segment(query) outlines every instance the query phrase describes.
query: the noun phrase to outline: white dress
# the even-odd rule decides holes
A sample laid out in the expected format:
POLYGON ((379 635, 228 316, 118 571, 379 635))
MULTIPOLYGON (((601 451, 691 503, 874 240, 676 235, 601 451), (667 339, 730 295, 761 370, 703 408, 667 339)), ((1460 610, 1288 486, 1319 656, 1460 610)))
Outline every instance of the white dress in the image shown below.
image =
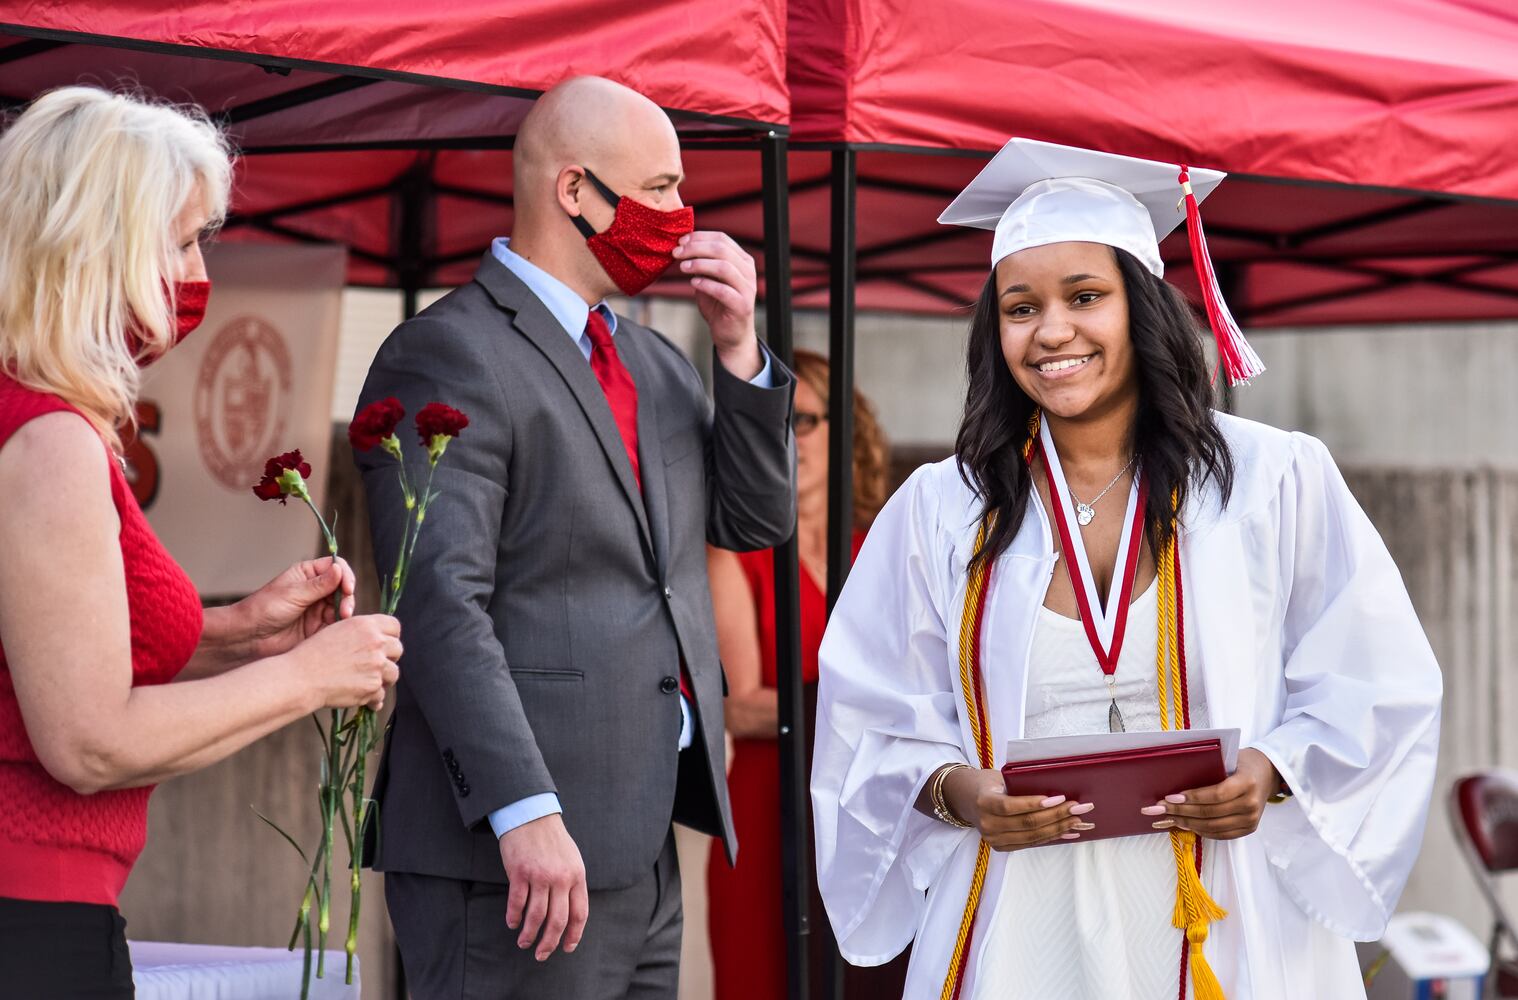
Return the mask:
MULTIPOLYGON (((1152 835, 1052 845, 1008 853, 999 902, 984 933, 984 959, 975 981, 975 1000, 1173 1000, 1177 993, 1182 932, 1170 923, 1177 875, 1168 835, 1152 835)), ((1035 738, 1107 732, 1111 698, 1081 623, 1041 606, 1033 634, 1028 682, 1025 737, 1035 738)), ((1153 583, 1129 608, 1128 628, 1115 673, 1117 702, 1128 732, 1161 730, 1155 669, 1157 587, 1153 583)), ((1205 697, 1194 683, 1189 697, 1193 728, 1206 728, 1205 697)), ((1213 852, 1204 852, 1203 883, 1207 885, 1213 852)), ((1100 809, 1085 817, 1100 826, 1100 809)))

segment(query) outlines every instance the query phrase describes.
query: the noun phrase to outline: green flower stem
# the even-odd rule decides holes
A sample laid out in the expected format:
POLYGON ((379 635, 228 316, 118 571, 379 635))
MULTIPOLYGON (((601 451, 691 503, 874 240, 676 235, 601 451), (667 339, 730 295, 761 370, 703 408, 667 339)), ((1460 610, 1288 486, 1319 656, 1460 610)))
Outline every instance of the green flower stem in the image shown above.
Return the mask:
MULTIPOLYGON (((314 504, 307 490, 303 488, 299 492, 299 496, 316 518, 321 530, 327 550, 335 563, 339 553, 338 543, 333 530, 314 504)), ((335 620, 341 620, 343 594, 340 586, 333 594, 333 607, 335 620)))
POLYGON ((403 533, 395 563, 382 600, 382 613, 394 615, 398 607, 402 587, 409 548, 414 544, 411 540, 411 522, 409 517, 403 527, 403 533))
POLYGON ((312 866, 308 876, 307 885, 298 911, 296 923, 286 950, 292 950, 299 939, 303 930, 309 931, 309 917, 316 891, 315 877, 320 866, 321 860, 319 854, 312 866))
POLYGON ((308 1000, 311 980, 311 962, 313 946, 310 923, 306 922, 304 926, 304 944, 303 967, 300 1000, 308 1000))
POLYGON ((352 799, 351 809, 353 818, 351 828, 349 845, 351 876, 350 926, 347 946, 348 958, 345 982, 351 983, 354 944, 356 939, 364 831, 363 787, 366 779, 366 761, 368 734, 371 713, 366 710, 360 710, 357 728, 354 735, 355 751, 352 768, 352 779, 348 786, 352 799))
POLYGON ((344 981, 346 985, 352 985, 356 953, 361 899, 361 887, 358 861, 354 860, 349 927, 345 944, 346 960, 344 981))
POLYGON ((350 919, 347 939, 345 945, 346 957, 345 984, 352 985, 361 903, 361 871, 364 836, 367 814, 364 801, 364 788, 366 780, 366 757, 370 740, 370 731, 373 725, 372 712, 361 714, 357 737, 359 751, 355 762, 352 786, 353 832, 353 843, 350 849, 351 875, 350 919))
POLYGON ((334 709, 330 715, 326 776, 321 792, 324 828, 322 871, 322 885, 317 926, 318 932, 316 978, 324 977, 326 942, 330 926, 331 873, 336 815, 340 806, 342 773, 340 756, 343 748, 337 735, 344 723, 341 713, 334 709))
POLYGON ((404 589, 405 579, 427 510, 433 498, 432 485, 436 467, 435 459, 430 465, 426 487, 420 498, 415 515, 414 524, 408 525, 410 542, 399 565, 397 581, 393 590, 394 601, 398 604, 400 592, 404 589))

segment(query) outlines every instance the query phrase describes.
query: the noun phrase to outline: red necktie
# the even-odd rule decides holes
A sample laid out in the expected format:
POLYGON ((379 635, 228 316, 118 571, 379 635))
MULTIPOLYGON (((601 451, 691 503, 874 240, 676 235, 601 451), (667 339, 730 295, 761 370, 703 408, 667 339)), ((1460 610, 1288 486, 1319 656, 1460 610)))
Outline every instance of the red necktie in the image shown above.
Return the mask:
POLYGON ((604 392, 625 447, 635 480, 642 490, 638 451, 637 414, 637 390, 632 376, 618 356, 611 331, 603 313, 593 308, 588 315, 586 330, 592 344, 590 362, 593 372, 604 392))
MULTIPOLYGON (((603 314, 597 309, 591 309, 587 321, 586 332, 592 342, 591 363, 592 370, 606 397, 625 447, 635 479, 641 492, 641 479, 638 455, 637 412, 637 389, 632 376, 618 356, 610 328, 603 314)), ((685 667, 682 661, 680 675, 680 692, 688 701, 692 699, 685 667)))

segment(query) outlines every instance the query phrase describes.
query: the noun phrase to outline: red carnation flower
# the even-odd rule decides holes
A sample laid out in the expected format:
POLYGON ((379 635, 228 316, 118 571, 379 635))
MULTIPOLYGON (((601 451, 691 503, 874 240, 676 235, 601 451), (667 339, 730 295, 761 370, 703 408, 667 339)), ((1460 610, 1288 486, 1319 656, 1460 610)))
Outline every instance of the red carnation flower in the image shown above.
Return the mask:
POLYGON ((429 460, 434 466, 444 453, 449 442, 468 426, 469 420, 465 414, 442 403, 434 402, 428 404, 417 414, 415 423, 422 443, 428 450, 429 460))
POLYGON ((252 490, 260 500, 276 500, 285 505, 289 495, 303 496, 305 492, 305 480, 312 472, 311 466, 303 458, 299 449, 270 458, 266 463, 263 477, 252 490))
POLYGON ((349 440, 354 449, 361 452, 366 452, 393 437, 396 428, 405 415, 405 410, 397 399, 389 397, 370 404, 358 413, 350 425, 348 431, 349 440))
POLYGON ((458 436, 462 430, 468 426, 469 420, 465 414, 442 403, 434 402, 426 405, 416 416, 416 426, 420 436, 421 445, 430 446, 434 437, 441 436, 452 438, 458 436))

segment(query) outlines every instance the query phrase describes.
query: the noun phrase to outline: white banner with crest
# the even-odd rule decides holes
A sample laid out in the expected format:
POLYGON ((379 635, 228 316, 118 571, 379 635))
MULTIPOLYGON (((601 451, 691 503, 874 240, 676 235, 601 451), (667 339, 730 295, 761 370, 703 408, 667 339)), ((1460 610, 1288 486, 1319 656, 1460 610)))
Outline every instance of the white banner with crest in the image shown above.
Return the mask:
MULTIPOLYGON (((257 500, 251 491, 269 457, 298 447, 313 468, 310 490, 319 508, 325 499, 331 434, 330 417, 346 259, 345 249, 333 246, 272 246, 222 243, 210 248, 206 263, 214 286, 203 326, 147 372, 139 410, 140 432, 128 448, 129 477, 155 531, 206 597, 229 597, 250 593, 292 563, 320 553, 320 540, 313 516, 296 500, 288 506, 257 500)), ((345 452, 335 460, 352 461, 345 452)))

